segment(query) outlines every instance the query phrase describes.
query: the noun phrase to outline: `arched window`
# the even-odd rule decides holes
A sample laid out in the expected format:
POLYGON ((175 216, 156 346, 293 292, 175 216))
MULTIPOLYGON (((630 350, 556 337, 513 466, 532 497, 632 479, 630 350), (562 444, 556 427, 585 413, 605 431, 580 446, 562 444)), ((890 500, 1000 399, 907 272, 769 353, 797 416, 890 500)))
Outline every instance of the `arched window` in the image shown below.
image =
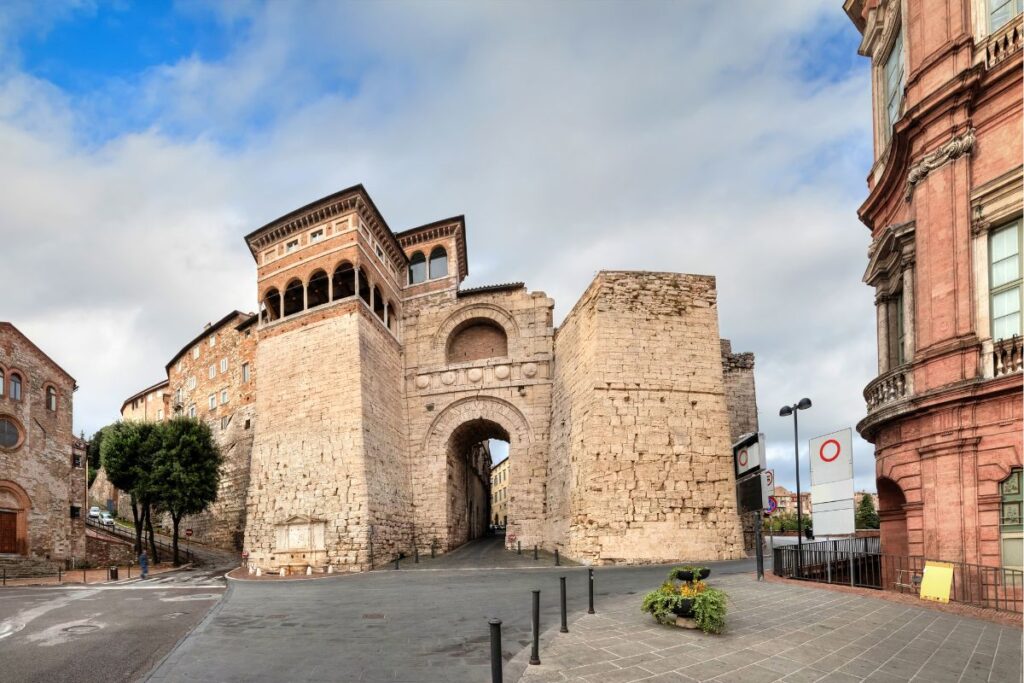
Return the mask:
POLYGON ((373 289, 374 294, 373 303, 373 309, 375 314, 383 321, 384 319, 385 308, 386 304, 379 288, 375 286, 373 289))
POLYGON ((14 421, 5 417, 0 417, 0 448, 10 449, 16 447, 19 443, 21 439, 19 429, 14 421))
POLYGON ((343 262, 334 270, 332 283, 333 293, 333 299, 336 300, 354 296, 356 292, 355 285, 355 272, 351 263, 343 262))
POLYGON ((22 378, 16 373, 11 373, 9 383, 9 397, 14 400, 21 400, 22 396, 22 378))
POLYGON ((371 292, 369 283, 365 275, 364 271, 360 270, 358 272, 358 295, 369 305, 371 301, 370 296, 371 296, 370 291, 371 292))
POLYGON ((275 288, 271 288, 265 295, 262 303, 263 307, 262 313, 264 322, 274 321, 281 317, 281 297, 279 291, 275 288))
POLYGON ((386 317, 388 329, 395 333, 397 329, 397 321, 395 317, 395 311, 394 307, 392 303, 388 302, 386 307, 387 315, 386 317))
POLYGON ((307 285, 307 308, 312 308, 327 303, 329 295, 328 290, 329 285, 327 273, 321 269, 312 274, 307 285))
POLYGON ((0 367, 0 398, 5 394, 5 380, 6 376, 4 370, 0 367))
POLYGON ((430 254, 429 267, 429 278, 432 279, 447 276, 448 272, 448 262, 446 250, 442 247, 438 246, 433 249, 430 254))
POLYGON ((411 285, 423 282, 427 279, 427 269, 426 258, 422 252, 416 251, 410 259, 409 274, 409 284, 411 285))
POLYGON ((284 306, 283 315, 286 317, 303 311, 304 307, 304 288, 302 282, 297 279, 293 279, 287 286, 284 295, 284 306))
POLYGON ((57 410, 57 390, 51 386, 46 388, 46 406, 49 411, 54 412, 57 410))
POLYGON ((486 318, 476 318, 466 321, 454 329, 449 338, 447 346, 447 359, 449 363, 465 362, 487 358, 508 356, 507 335, 503 327, 496 322, 486 318))

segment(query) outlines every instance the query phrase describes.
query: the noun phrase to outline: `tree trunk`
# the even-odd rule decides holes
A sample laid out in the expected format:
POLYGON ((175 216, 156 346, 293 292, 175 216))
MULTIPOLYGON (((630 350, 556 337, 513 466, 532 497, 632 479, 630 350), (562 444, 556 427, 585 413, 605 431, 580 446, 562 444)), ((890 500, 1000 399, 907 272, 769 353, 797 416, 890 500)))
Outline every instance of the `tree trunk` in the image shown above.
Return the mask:
POLYGON ((154 565, 160 561, 158 551, 155 540, 155 534, 152 522, 152 509, 151 504, 147 503, 145 509, 145 518, 151 553, 151 560, 154 565))
POLYGON ((173 558, 173 564, 175 567, 180 566, 179 555, 179 540, 178 535, 181 518, 180 514, 176 515, 173 511, 171 512, 173 528, 172 544, 173 558))
POLYGON ((135 531, 135 553, 137 557, 141 553, 143 546, 142 537, 143 521, 136 498, 133 493, 131 496, 131 504, 133 516, 133 520, 135 531))

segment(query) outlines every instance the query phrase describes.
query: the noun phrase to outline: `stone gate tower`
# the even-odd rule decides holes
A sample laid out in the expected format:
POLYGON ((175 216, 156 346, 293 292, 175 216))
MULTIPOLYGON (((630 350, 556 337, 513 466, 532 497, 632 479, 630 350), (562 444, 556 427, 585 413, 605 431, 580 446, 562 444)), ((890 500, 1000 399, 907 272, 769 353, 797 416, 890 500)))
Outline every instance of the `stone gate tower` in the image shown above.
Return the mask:
MULTIPOLYGON (((743 554, 732 479, 730 424, 756 429, 752 355, 733 355, 719 338, 714 277, 667 273, 602 271, 557 330, 553 323, 553 300, 519 282, 462 289, 468 270, 465 220, 460 216, 394 233, 360 185, 307 205, 253 232, 245 238, 257 265, 259 312, 234 328, 256 347, 240 359, 246 401, 225 401, 201 417, 232 423, 231 411, 246 407, 242 430, 252 429, 251 451, 235 448, 235 460, 250 457, 244 520, 244 548, 256 566, 361 570, 413 552, 448 551, 486 532, 491 515, 488 439, 509 443, 507 495, 508 537, 589 562, 646 562, 734 558, 743 554)), ((239 491, 224 488, 220 506, 235 510, 239 491)))

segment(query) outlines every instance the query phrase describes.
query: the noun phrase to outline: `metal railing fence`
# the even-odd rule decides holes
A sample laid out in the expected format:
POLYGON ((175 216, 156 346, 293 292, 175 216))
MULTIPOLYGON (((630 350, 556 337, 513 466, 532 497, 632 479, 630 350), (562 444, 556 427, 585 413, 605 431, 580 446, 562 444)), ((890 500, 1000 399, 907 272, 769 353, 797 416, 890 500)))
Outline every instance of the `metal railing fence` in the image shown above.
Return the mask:
MULTIPOLYGON (((881 554, 877 537, 829 541, 823 541, 804 544, 801 553, 797 546, 775 547, 774 552, 773 572, 776 576, 810 581, 908 593, 913 593, 930 558, 881 554)), ((1024 609, 1024 572, 1014 569, 957 562, 950 562, 953 566, 953 579, 949 601, 990 609, 1021 613, 1024 609)))

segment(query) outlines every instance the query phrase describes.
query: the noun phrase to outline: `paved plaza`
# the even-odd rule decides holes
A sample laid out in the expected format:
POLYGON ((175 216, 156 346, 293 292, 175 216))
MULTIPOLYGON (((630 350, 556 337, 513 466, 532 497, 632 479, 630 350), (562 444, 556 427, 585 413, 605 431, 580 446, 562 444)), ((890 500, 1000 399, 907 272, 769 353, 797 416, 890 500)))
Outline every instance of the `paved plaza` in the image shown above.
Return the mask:
POLYGON ((523 566, 524 558, 483 544, 420 565, 421 572, 392 569, 312 580, 263 582, 231 581, 226 596, 152 674, 153 681, 358 681, 476 683, 490 680, 488 618, 501 618, 506 682, 588 681, 595 683, 634 681, 933 681, 1020 681, 1020 629, 864 596, 843 594, 799 583, 756 583, 749 560, 713 564, 711 583, 728 591, 731 606, 726 634, 715 636, 660 625, 638 609, 643 594, 663 581, 667 566, 596 568, 596 615, 587 615, 587 571, 585 567, 523 566), (541 589, 541 666, 529 666, 531 590, 541 589), (567 576, 570 634, 558 634, 558 577, 567 576), (512 566, 479 566, 485 560, 512 566))
POLYGON ((572 623, 568 634, 554 634, 541 654, 542 665, 527 667, 521 683, 581 682, 596 683, 723 681, 749 683, 822 681, 839 683, 861 681, 892 683, 907 681, 950 682, 1012 682, 1021 681, 1021 630, 929 609, 836 592, 799 583, 757 583, 750 574, 710 578, 712 584, 725 590, 731 598, 727 632, 720 637, 658 624, 649 615, 639 612, 639 596, 625 596, 606 601, 598 615, 584 615, 572 623))

